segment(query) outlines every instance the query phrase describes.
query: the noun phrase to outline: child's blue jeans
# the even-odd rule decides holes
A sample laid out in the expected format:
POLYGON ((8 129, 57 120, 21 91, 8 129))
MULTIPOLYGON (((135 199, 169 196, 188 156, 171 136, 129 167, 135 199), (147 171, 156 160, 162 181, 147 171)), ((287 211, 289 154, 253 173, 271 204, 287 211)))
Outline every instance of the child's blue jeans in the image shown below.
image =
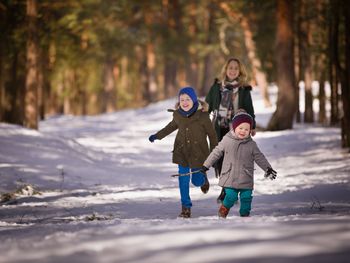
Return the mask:
POLYGON ((225 187, 225 193, 226 193, 225 197, 223 201, 223 204, 225 207, 230 209, 238 199, 238 195, 239 195, 240 201, 240 209, 239 211, 240 215, 245 215, 249 214, 251 210, 252 196, 252 190, 250 189, 241 189, 229 188, 225 187))
MULTIPOLYGON (((178 177, 180 190, 181 202, 182 205, 188 208, 192 207, 192 204, 190 196, 190 179, 192 183, 192 184, 197 187, 202 186, 205 182, 205 178, 203 174, 199 172, 198 173, 194 173, 190 175, 186 176, 180 176, 178 177)), ((180 165, 178 165, 178 170, 179 174, 184 174, 200 170, 200 168, 194 168, 190 169, 189 167, 184 167, 180 165)))

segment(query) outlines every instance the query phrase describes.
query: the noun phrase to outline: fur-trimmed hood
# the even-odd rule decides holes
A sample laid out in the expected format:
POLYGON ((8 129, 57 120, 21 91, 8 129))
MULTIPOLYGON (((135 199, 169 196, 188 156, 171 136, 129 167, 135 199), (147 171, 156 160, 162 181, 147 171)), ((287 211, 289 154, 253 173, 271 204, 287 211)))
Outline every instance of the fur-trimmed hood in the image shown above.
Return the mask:
MULTIPOLYGON (((198 107, 197 111, 200 110, 204 112, 208 112, 209 106, 209 104, 204 101, 198 99, 198 107)), ((174 109, 168 109, 169 112, 173 112, 179 109, 180 105, 179 107, 179 103, 178 101, 175 105, 174 109)))

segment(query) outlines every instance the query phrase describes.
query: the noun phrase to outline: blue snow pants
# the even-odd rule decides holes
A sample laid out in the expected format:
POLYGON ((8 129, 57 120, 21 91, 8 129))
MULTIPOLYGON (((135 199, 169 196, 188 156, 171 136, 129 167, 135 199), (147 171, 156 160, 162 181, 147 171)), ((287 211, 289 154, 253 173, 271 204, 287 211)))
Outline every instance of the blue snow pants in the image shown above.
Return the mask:
MULTIPOLYGON (((190 196, 190 180, 194 186, 198 187, 202 186, 205 182, 205 178, 203 173, 197 172, 199 173, 194 173, 190 175, 186 176, 179 176, 178 178, 179 182, 179 186, 182 206, 184 206, 188 208, 192 207, 192 204, 190 196)), ((178 172, 179 174, 183 174, 200 170, 200 168, 194 168, 184 167, 180 165, 178 165, 178 172)))
POLYGON ((223 204, 225 207, 230 209, 238 199, 238 195, 239 195, 240 201, 240 209, 239 211, 240 215, 247 215, 250 213, 251 209, 252 197, 252 192, 254 192, 250 189, 241 189, 229 188, 225 187, 225 193, 226 193, 225 197, 223 201, 223 204))

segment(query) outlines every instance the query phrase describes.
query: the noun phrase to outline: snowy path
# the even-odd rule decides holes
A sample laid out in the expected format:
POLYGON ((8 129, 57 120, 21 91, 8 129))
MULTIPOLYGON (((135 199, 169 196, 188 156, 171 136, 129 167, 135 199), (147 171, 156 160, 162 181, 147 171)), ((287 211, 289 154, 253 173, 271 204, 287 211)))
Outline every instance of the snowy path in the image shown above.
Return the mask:
MULTIPOLYGON (((39 132, 27 130, 17 126, 0 124, 0 194, 11 193, 20 186, 30 184, 42 194, 26 195, 22 194, 0 204, 0 262, 211 262, 319 262, 348 262, 350 255, 350 155, 341 149, 339 129, 297 125, 294 130, 279 132, 259 132, 255 139, 278 173, 278 178, 274 181, 264 180, 262 171, 257 167, 252 216, 248 218, 240 218, 236 207, 232 209, 227 220, 218 220, 216 198, 220 190, 211 169, 209 174, 211 185, 209 193, 204 196, 198 188, 190 188, 193 201, 193 218, 187 220, 176 218, 180 208, 177 181, 168 176, 176 171, 176 166, 170 163, 172 146, 174 135, 152 144, 147 141, 148 135, 162 127, 170 120, 171 116, 165 109, 172 106, 173 101, 164 101, 142 109, 92 117, 56 117, 41 123, 39 132)), ((257 122, 264 123, 272 111, 257 110, 257 122)), ((255 109, 262 109, 260 100, 255 98, 255 109)))

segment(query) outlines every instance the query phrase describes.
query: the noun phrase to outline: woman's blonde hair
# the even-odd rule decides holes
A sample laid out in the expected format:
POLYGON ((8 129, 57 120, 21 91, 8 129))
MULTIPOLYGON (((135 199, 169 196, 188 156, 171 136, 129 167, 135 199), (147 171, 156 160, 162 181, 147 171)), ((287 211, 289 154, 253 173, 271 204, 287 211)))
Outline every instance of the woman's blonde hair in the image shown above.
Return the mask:
POLYGON ((228 59, 222 68, 220 76, 220 80, 223 81, 227 80, 226 79, 226 74, 228 66, 232 61, 234 61, 238 64, 239 70, 238 82, 242 85, 246 85, 248 80, 247 72, 245 66, 241 63, 239 59, 232 57, 228 59))

